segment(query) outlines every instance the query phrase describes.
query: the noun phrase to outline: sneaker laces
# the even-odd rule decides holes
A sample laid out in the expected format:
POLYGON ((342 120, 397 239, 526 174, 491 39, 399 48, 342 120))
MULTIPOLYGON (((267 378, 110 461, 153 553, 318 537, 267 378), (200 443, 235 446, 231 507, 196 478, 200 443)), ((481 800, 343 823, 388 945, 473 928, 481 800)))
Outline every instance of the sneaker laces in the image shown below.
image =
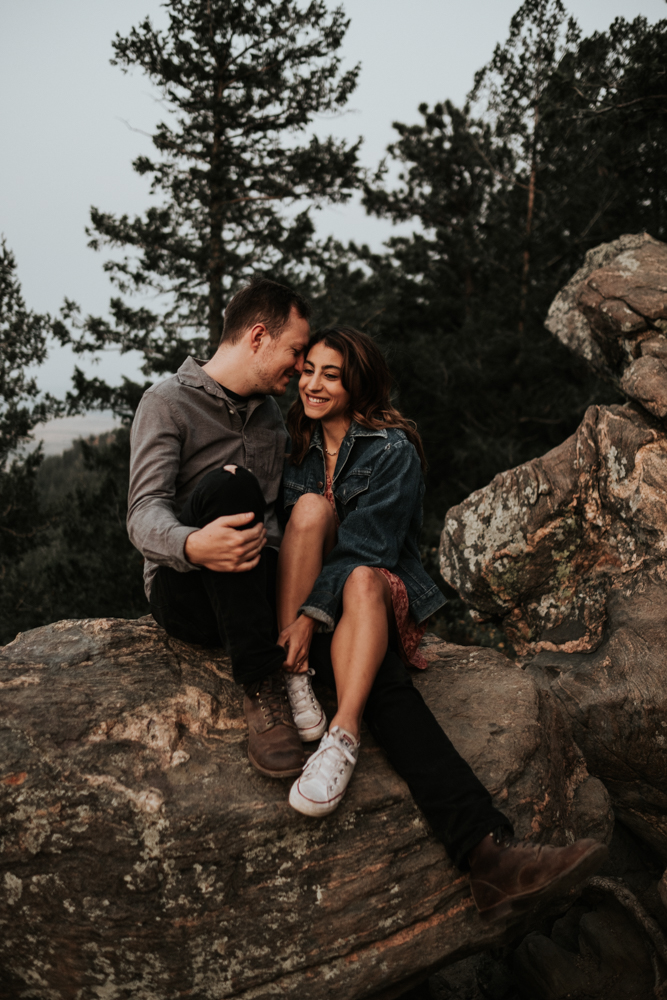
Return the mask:
POLYGON ((290 699, 294 711, 299 711, 309 703, 314 708, 318 706, 311 686, 310 677, 315 675, 315 671, 310 667, 307 672, 298 674, 291 674, 286 677, 286 683, 288 686, 290 699))
POLYGON ((321 774, 328 787, 335 785, 339 775, 343 773, 348 764, 356 765, 356 757, 340 741, 335 734, 336 726, 334 731, 325 734, 316 753, 304 765, 304 778, 310 778, 321 774))

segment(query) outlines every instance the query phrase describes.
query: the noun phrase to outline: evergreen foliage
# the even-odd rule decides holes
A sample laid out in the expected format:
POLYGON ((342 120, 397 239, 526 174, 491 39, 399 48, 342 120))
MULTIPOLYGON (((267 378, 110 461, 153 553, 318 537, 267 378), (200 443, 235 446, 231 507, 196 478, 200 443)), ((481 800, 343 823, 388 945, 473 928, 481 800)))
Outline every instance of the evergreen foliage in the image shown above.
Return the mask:
POLYGON ((46 458, 31 481, 32 515, 40 519, 43 527, 35 543, 10 565, 12 602, 4 604, 0 622, 0 643, 10 641, 16 633, 48 622, 69 618, 106 617, 138 617, 148 612, 142 581, 142 558, 129 542, 125 525, 129 454, 129 431, 121 428, 97 440, 79 441, 63 455, 46 458))
POLYGON ((42 364, 47 357, 47 339, 52 327, 50 317, 32 312, 26 308, 16 273, 16 261, 4 238, 0 238, 0 471, 5 471, 13 453, 30 441, 32 428, 59 410, 60 404, 52 397, 39 391, 36 378, 27 371, 42 364))
MULTIPOLYGON (((161 311, 129 305, 121 296, 111 300, 111 320, 89 317, 80 323, 77 350, 96 350, 113 344, 143 352, 145 375, 175 371, 188 354, 210 356, 219 343, 225 301, 257 271, 290 281, 315 252, 311 214, 313 205, 346 200, 358 183, 357 146, 313 136, 302 139, 314 116, 341 110, 356 84, 358 68, 343 72, 338 52, 348 25, 341 8, 330 11, 322 0, 301 4, 296 0, 167 0, 168 28, 158 31, 147 18, 125 37, 115 36, 113 64, 126 71, 138 66, 158 89, 169 115, 153 134, 154 157, 139 156, 133 169, 151 179, 150 191, 157 201, 140 217, 117 216, 91 209, 90 247, 122 248, 122 257, 108 260, 104 266, 121 294, 159 294, 161 311)), ((144 388, 127 383, 111 394, 99 380, 88 380, 78 371, 71 406, 109 405, 126 417, 144 388)), ((66 318, 76 320, 76 307, 67 302, 66 318)))
MULTIPOLYGON (((159 89, 169 116, 153 134, 155 155, 136 159, 134 169, 151 179, 152 205, 138 218, 91 211, 91 246, 116 254, 104 266, 118 289, 109 320, 80 316, 74 303, 66 302, 63 318, 79 329, 73 344, 79 352, 114 347, 142 352, 146 379, 175 370, 188 353, 208 356, 217 347, 225 301, 251 274, 260 272, 295 284, 315 302, 316 323, 351 322, 375 335, 386 351, 397 382, 400 407, 419 424, 429 461, 424 557, 435 573, 434 548, 445 510, 502 471, 549 450, 576 428, 587 405, 616 397, 542 328, 548 306, 593 246, 642 229, 667 240, 667 22, 616 19, 607 31, 584 39, 560 0, 526 0, 515 13, 507 40, 479 72, 464 108, 447 101, 421 108, 414 124, 395 123, 397 137, 387 154, 400 173, 394 184, 386 162, 364 180, 357 166, 358 146, 305 137, 315 115, 345 107, 358 71, 342 72, 339 54, 347 24, 341 9, 329 11, 322 0, 167 0, 168 27, 160 32, 147 20, 114 43, 114 62, 124 71, 139 67, 159 89), (415 227, 412 236, 391 238, 381 252, 315 240, 311 208, 324 201, 344 201, 359 184, 369 213, 415 227)), ((3 246, 0 274, 0 460, 1 597, 12 594, 0 621, 4 641, 21 629, 60 617, 142 614, 141 559, 128 542, 124 527, 129 425, 144 386, 126 379, 118 388, 76 372, 69 410, 113 409, 125 426, 106 442, 78 446, 77 471, 63 494, 44 473, 40 495, 35 490, 39 453, 9 465, 9 456, 55 403, 39 397, 25 367, 43 359, 49 320, 26 311, 15 279, 13 258, 3 246)), ((448 633, 459 642, 473 637, 456 604, 448 633)), ((473 641, 500 641, 477 632, 473 641)))
POLYGON ((589 403, 615 400, 614 390, 601 384, 542 328, 552 298, 582 262, 587 249, 625 233, 646 230, 664 240, 667 163, 661 153, 667 141, 667 20, 649 27, 645 19, 616 20, 608 31, 584 40, 558 0, 526 0, 512 20, 508 40, 477 75, 468 103, 461 110, 449 103, 420 107, 421 121, 416 125, 395 124, 399 139, 387 150, 400 169, 398 184, 389 187, 384 163, 365 189, 367 210, 400 223, 413 219, 419 227, 412 236, 390 239, 385 255, 358 249, 359 269, 351 257, 341 263, 329 294, 354 287, 353 318, 387 345, 398 383, 402 408, 420 424, 431 468, 427 503, 434 538, 446 509, 505 469, 545 452, 573 432, 589 403))
POLYGON ((31 432, 38 423, 61 411, 62 405, 50 396, 40 393, 35 376, 29 372, 44 362, 47 351, 47 341, 52 325, 50 317, 27 310, 16 273, 16 262, 4 239, 0 239, 0 642, 5 641, 2 636, 14 638, 17 611, 21 604, 24 587, 17 579, 17 567, 24 556, 38 545, 48 527, 48 519, 43 515, 36 490, 36 474, 42 459, 41 448, 25 454, 21 449, 31 441, 31 432))

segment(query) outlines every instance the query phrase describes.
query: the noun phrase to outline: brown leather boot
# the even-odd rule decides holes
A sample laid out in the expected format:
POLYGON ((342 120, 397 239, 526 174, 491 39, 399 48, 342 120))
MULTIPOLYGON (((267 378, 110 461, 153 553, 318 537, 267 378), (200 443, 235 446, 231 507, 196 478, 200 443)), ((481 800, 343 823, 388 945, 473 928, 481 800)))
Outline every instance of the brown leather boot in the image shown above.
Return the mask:
POLYGON ((249 732, 248 755, 250 761, 259 772, 269 777, 282 778, 292 778, 300 774, 305 762, 305 756, 289 703, 282 668, 260 681, 245 685, 244 710, 249 732))
POLYGON ((568 846, 560 848, 516 840, 500 828, 487 836, 468 855, 472 894, 482 920, 489 922, 527 911, 544 900, 568 891, 593 874, 607 855, 607 847, 594 839, 581 839, 568 846))

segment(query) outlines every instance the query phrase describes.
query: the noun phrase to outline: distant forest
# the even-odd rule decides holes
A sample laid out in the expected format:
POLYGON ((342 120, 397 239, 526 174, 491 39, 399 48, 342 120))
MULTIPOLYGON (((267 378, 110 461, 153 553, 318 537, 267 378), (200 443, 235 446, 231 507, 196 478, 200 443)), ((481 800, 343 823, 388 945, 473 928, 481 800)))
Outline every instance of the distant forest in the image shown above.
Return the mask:
MULTIPOLYGON (((592 247, 628 232, 667 238, 667 22, 616 19, 606 31, 584 38, 560 0, 525 0, 511 20, 508 38, 477 73, 465 106, 421 104, 412 123, 393 123, 397 137, 374 172, 360 166, 359 146, 311 135, 315 116, 343 110, 356 85, 358 69, 343 73, 340 59, 348 24, 344 12, 315 1, 305 11, 293 0, 269 6, 259 0, 167 0, 169 26, 158 32, 148 19, 112 41, 114 66, 143 71, 171 114, 154 128, 152 157, 141 156, 131 166, 149 181, 151 205, 142 216, 115 216, 93 206, 88 233, 91 249, 109 253, 103 265, 115 288, 107 317, 86 316, 67 298, 59 317, 37 314, 24 302, 12 249, 1 243, 0 264, 0 643, 22 630, 65 617, 138 616, 147 612, 141 579, 141 559, 125 536, 129 425, 143 390, 155 379, 175 370, 188 354, 208 358, 218 343, 226 300, 257 272, 294 285, 314 302, 314 326, 345 321, 374 335, 388 357, 395 378, 397 405, 420 426, 429 463, 423 553, 430 570, 436 574, 433 551, 446 510, 501 471, 543 453, 573 432, 588 405, 616 398, 542 328, 549 304, 592 247), (43 363, 53 339, 83 354, 111 348, 142 353, 144 381, 112 386, 75 368, 71 391, 63 401, 40 393, 28 367, 43 363), (369 214, 415 226, 411 236, 390 238, 382 252, 317 236, 312 216, 317 204, 346 201, 358 192, 369 214), (121 425, 119 431, 47 460, 29 445, 34 427, 54 415, 96 409, 113 410, 121 425)), ((454 601, 440 627, 459 641, 467 638, 462 606, 454 601)))

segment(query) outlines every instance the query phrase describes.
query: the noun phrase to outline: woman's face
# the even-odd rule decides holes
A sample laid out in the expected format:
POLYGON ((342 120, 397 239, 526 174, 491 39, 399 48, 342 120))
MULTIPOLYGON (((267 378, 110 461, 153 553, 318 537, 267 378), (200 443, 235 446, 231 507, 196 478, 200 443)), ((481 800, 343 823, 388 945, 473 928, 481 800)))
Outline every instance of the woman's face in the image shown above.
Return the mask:
POLYGON ((308 353, 299 382, 299 391, 306 415, 312 419, 330 420, 347 415, 349 408, 350 394, 344 387, 340 377, 343 360, 341 354, 320 342, 313 346, 308 353))

